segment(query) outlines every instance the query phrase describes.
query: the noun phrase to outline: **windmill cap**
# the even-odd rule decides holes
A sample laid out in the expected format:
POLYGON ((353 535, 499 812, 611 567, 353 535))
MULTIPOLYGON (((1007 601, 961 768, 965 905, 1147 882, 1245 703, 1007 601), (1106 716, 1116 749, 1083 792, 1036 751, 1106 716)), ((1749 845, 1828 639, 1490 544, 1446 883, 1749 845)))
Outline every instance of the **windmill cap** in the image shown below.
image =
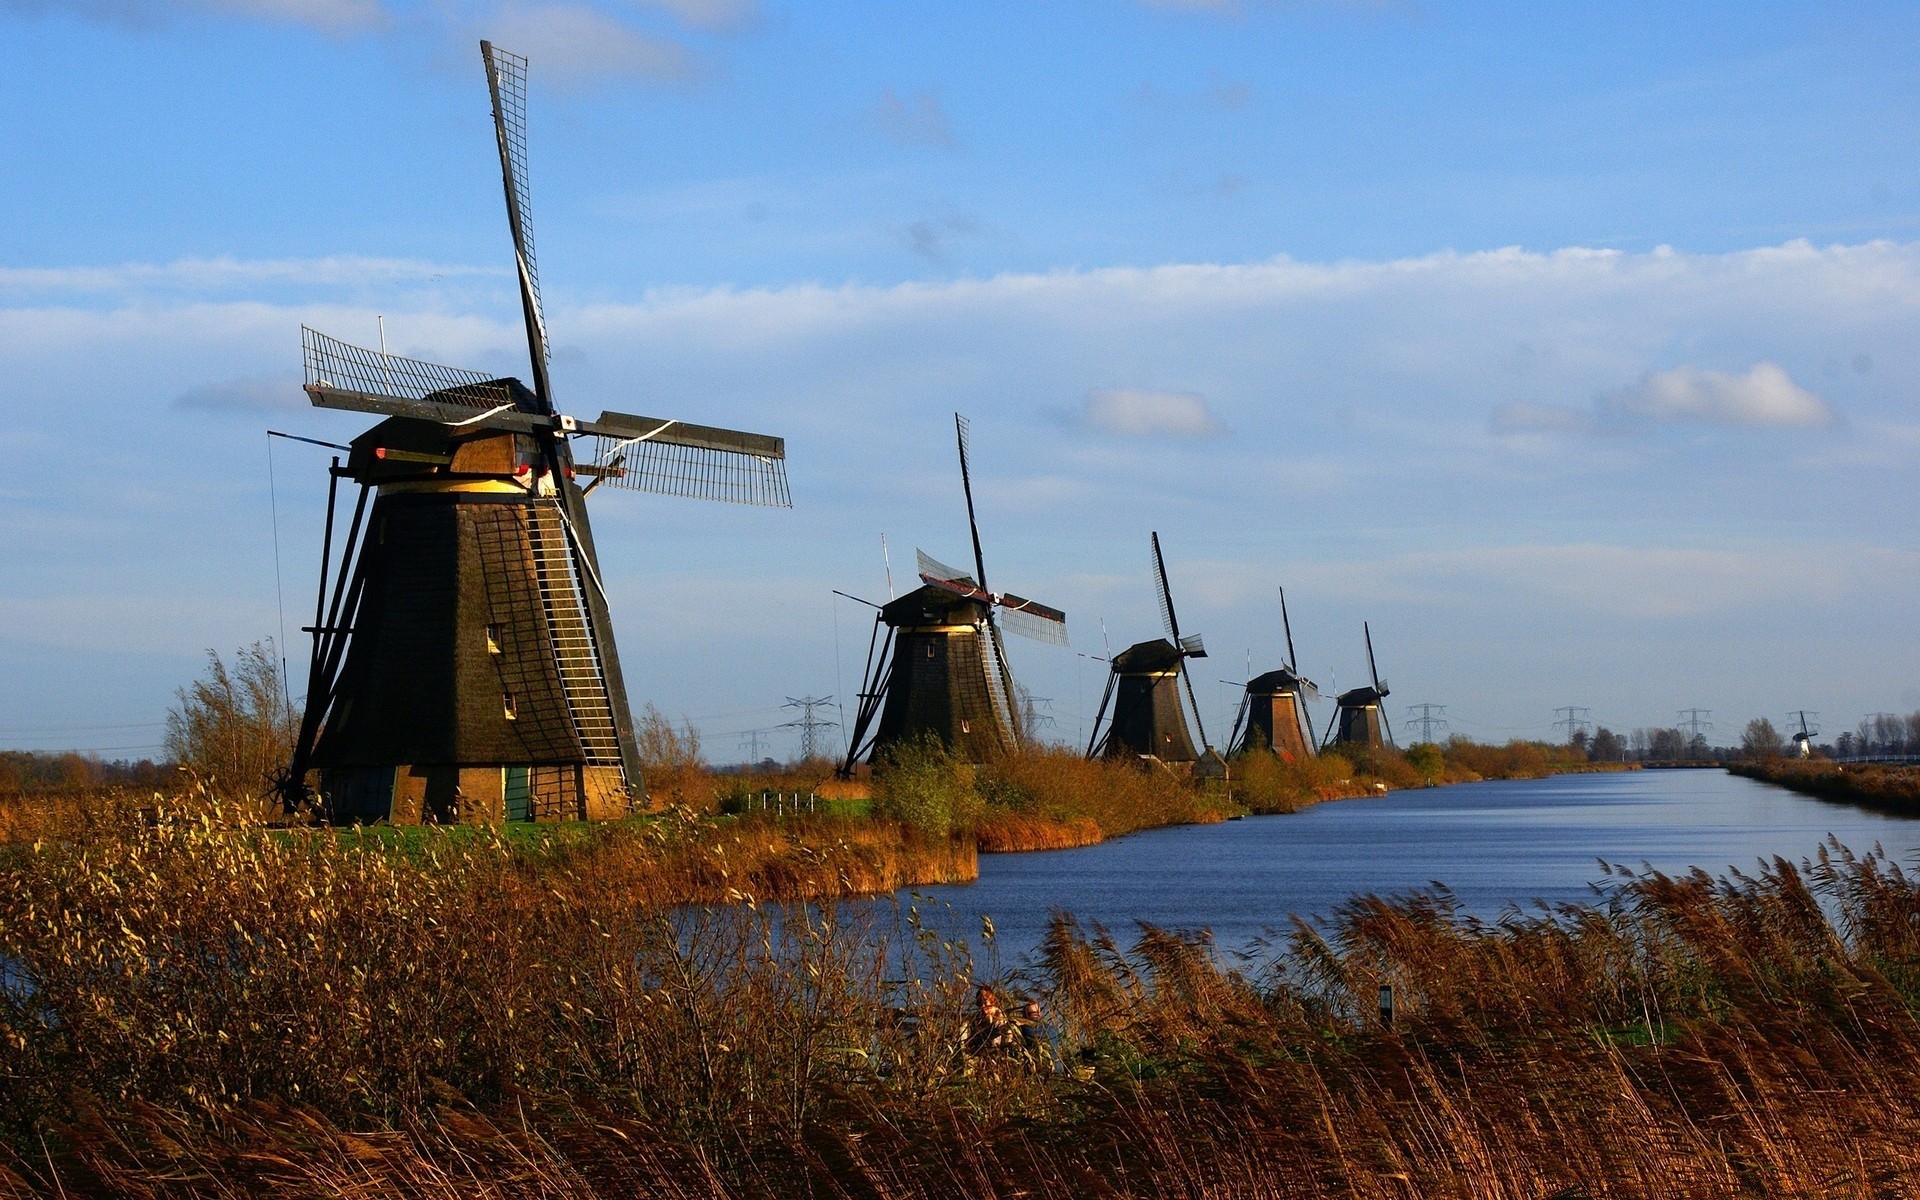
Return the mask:
POLYGON ((1113 657, 1112 664, 1114 671, 1121 673, 1149 673, 1174 670, 1184 657, 1182 652, 1166 639, 1162 638, 1136 643, 1113 657))

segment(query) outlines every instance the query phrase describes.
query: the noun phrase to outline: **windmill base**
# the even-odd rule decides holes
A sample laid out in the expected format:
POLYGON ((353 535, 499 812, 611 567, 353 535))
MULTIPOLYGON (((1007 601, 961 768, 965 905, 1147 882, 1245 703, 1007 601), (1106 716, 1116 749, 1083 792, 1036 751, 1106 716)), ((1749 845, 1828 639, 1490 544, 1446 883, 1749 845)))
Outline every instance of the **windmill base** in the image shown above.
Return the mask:
POLYGON ((630 814, 633 804, 618 766, 492 764, 488 765, 417 765, 332 768, 321 772, 322 813, 329 824, 494 824, 513 821, 613 820, 630 814))

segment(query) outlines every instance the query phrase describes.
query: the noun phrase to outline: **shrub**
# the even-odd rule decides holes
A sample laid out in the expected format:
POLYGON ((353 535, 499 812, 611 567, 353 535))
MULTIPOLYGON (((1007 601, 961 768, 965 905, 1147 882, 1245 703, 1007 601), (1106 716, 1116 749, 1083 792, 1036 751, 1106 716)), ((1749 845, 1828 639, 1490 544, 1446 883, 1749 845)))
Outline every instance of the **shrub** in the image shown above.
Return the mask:
POLYGON ((268 640, 237 650, 231 670, 216 651, 207 650, 207 676, 177 692, 178 703, 167 713, 166 750, 172 760, 229 797, 263 795, 292 756, 295 725, 273 644, 268 640))
POLYGON ((876 816, 899 821, 940 838, 972 830, 982 806, 971 765, 957 759, 938 737, 927 735, 892 744, 884 753, 875 774, 876 792, 872 808, 876 816))

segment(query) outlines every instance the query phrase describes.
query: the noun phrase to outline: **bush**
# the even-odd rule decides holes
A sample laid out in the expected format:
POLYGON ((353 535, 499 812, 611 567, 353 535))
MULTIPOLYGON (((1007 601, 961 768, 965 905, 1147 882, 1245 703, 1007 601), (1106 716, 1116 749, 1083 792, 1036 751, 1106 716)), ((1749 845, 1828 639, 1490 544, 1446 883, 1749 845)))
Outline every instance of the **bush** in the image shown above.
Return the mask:
POLYGON ((707 810, 715 805, 714 790, 705 770, 698 731, 685 719, 677 729, 655 705, 648 703, 636 725, 636 748, 649 801, 654 805, 675 805, 707 810))
POLYGON ((177 692, 178 702, 167 714, 166 750, 173 761, 228 796, 259 796, 272 786, 277 774, 291 759, 296 726, 272 642, 262 641, 237 651, 231 670, 214 650, 207 650, 207 676, 177 692))
POLYGON ((885 750, 875 774, 876 792, 873 805, 874 815, 903 822, 939 838, 973 829, 983 804, 975 788, 973 766, 957 759, 936 736, 928 735, 899 742, 885 750))

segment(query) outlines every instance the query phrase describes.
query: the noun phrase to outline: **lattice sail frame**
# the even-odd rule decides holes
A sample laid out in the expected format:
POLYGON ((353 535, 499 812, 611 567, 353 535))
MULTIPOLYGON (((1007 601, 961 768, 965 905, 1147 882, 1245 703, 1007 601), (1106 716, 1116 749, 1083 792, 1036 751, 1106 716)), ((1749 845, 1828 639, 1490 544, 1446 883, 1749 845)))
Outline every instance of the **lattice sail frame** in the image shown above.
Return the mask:
POLYGON ((301 329, 306 382, 307 386, 405 401, 434 401, 483 411, 516 402, 507 380, 492 375, 398 356, 355 346, 305 326, 301 329))
POLYGON ((918 570, 924 583, 999 606, 996 622, 1006 632, 1051 645, 1064 647, 1069 645, 1065 615, 1061 610, 1009 593, 991 595, 981 588, 971 574, 952 567, 916 548, 918 570))
POLYGON ((792 507, 783 458, 704 446, 683 445, 656 439, 597 436, 590 466, 602 485, 644 492, 762 506, 792 507))
POLYGON ((494 109, 497 136, 513 199, 513 233, 520 267, 530 296, 532 315, 545 366, 551 360, 539 283, 530 205, 526 98, 528 59, 487 42, 481 43, 494 109))

